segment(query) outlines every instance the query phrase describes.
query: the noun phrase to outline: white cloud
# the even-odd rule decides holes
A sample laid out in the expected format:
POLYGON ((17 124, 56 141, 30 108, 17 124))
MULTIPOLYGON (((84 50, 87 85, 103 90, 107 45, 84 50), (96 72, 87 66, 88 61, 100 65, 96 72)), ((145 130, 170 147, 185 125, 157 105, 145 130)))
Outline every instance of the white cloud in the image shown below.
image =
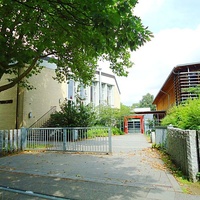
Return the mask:
POLYGON ((154 12, 160 8, 163 4, 165 0, 138 0, 138 3, 134 9, 135 16, 136 15, 142 17, 143 17, 147 14, 154 12))
POLYGON ((130 71, 128 78, 118 78, 119 85, 121 92, 121 101, 126 105, 130 105, 142 99, 142 96, 149 92, 155 96, 165 81, 172 69, 174 67, 179 64, 189 63, 196 62, 200 62, 200 58, 199 54, 200 50, 200 42, 199 38, 200 32, 200 25, 196 30, 188 29, 173 29, 163 30, 156 34, 155 35, 151 42, 147 43, 137 51, 132 54, 132 59, 135 64, 130 71))

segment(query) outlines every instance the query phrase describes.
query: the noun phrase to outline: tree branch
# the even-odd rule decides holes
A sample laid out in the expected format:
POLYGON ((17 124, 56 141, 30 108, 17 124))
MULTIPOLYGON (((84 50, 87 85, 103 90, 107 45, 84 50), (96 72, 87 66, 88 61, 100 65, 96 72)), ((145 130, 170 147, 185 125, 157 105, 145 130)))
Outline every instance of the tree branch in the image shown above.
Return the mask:
POLYGON ((13 87, 25 77, 28 75, 35 66, 35 65, 37 62, 39 58, 39 56, 38 56, 34 58, 31 64, 28 68, 27 70, 26 70, 11 82, 5 85, 0 86, 0 92, 4 91, 13 87))

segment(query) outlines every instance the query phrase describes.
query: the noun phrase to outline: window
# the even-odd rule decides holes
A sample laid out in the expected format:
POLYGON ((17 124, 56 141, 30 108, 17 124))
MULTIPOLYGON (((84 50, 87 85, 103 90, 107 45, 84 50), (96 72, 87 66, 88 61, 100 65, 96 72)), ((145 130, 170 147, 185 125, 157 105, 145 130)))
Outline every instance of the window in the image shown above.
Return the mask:
POLYGON ((0 104, 9 104, 13 103, 13 100, 2 100, 1 99, 0 104))
POLYGON ((73 100, 74 98, 74 89, 75 89, 74 85, 74 81, 73 80, 69 80, 68 87, 68 99, 73 100))
POLYGON ((109 85, 107 87, 107 104, 111 106, 112 104, 112 87, 113 86, 109 85))

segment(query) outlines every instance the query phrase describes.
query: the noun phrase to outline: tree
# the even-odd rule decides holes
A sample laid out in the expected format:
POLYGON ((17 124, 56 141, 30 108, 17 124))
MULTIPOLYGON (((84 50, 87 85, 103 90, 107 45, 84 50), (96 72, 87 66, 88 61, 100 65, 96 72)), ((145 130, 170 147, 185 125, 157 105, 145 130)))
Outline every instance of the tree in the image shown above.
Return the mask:
POLYGON ((139 105, 140 108, 150 107, 152 109, 150 110, 155 110, 156 106, 155 108, 155 104, 154 106, 152 103, 154 99, 154 96, 149 93, 148 93, 142 97, 142 100, 140 100, 139 105))
POLYGON ((54 114, 52 114, 49 122, 49 126, 52 127, 86 127, 94 125, 94 124, 96 121, 96 115, 91 105, 84 105, 81 103, 76 104, 70 101, 65 101, 61 106, 61 110, 57 112, 54 114))
POLYGON ((30 1, 26 0, 0 0, 0 52, 0 81, 5 74, 12 74, 15 76, 9 79, 9 83, 0 86, 0 92, 8 89, 19 83, 26 85, 29 77, 40 72, 41 68, 39 66, 41 59, 51 56, 50 62, 57 64, 56 75, 57 81, 62 81, 66 78, 71 79, 78 80, 86 84, 90 82, 93 76, 97 66, 97 61, 101 58, 110 62, 110 67, 116 75, 127 76, 127 68, 132 66, 130 59, 130 51, 135 50, 151 39, 152 34, 142 23, 139 17, 135 16, 133 10, 138 0, 109 0, 105 1, 99 0, 41 0, 43 1, 34 0, 30 1))
POLYGON ((120 108, 120 114, 119 118, 124 118, 124 116, 127 116, 131 114, 131 107, 125 105, 121 103, 120 108))
POLYGON ((114 108, 109 107, 111 106, 107 106, 101 105, 97 108, 98 110, 99 115, 97 123, 98 125, 109 126, 116 126, 120 127, 120 122, 124 117, 125 116, 130 115, 130 109, 129 107, 122 104, 121 103, 120 109, 114 108))
POLYGON ((135 110, 134 109, 139 107, 139 103, 133 103, 131 106, 131 110, 135 110))

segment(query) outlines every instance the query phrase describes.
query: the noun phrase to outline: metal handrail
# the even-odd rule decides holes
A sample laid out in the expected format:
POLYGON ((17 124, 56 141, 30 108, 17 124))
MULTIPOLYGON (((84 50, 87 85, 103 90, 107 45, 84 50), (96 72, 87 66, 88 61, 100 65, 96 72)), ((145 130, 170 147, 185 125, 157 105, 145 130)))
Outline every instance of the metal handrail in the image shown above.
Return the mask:
POLYGON ((56 106, 53 106, 52 108, 43 115, 30 126, 29 128, 39 128, 43 126, 50 118, 51 114, 55 113, 56 109, 56 106))

